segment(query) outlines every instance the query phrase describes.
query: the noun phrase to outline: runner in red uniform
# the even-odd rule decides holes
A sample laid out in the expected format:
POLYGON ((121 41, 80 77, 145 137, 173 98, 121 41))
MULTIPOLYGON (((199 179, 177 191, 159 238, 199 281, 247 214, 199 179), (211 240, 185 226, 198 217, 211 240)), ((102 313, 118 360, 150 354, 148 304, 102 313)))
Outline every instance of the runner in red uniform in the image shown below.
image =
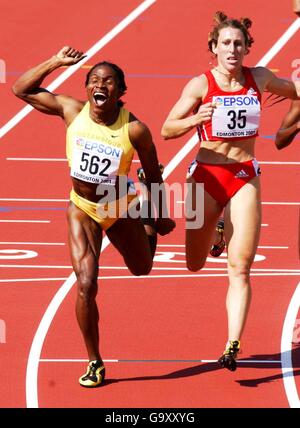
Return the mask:
POLYGON ((216 66, 211 70, 191 80, 185 87, 180 98, 170 112, 162 128, 162 136, 166 139, 177 138, 196 128, 200 137, 201 145, 195 160, 189 167, 187 181, 191 184, 189 197, 196 208, 195 218, 202 213, 203 205, 197 204, 197 196, 200 191, 200 183, 204 184, 204 224, 193 228, 190 213, 186 211, 187 220, 186 233, 186 257, 188 270, 197 271, 203 267, 214 238, 215 224, 224 209, 225 237, 227 245, 229 285, 226 302, 228 318, 228 341, 219 362, 230 370, 236 370, 236 358, 240 348, 240 341, 245 324, 251 299, 250 272, 259 240, 261 221, 260 170, 254 154, 255 141, 257 137, 261 110, 261 94, 264 90, 296 100, 300 95, 300 82, 291 82, 278 78, 269 70, 263 67, 250 68, 243 66, 244 57, 254 41, 249 32, 252 23, 248 18, 230 19, 222 12, 217 12, 214 17, 215 26, 209 34, 208 45, 216 60, 216 66))

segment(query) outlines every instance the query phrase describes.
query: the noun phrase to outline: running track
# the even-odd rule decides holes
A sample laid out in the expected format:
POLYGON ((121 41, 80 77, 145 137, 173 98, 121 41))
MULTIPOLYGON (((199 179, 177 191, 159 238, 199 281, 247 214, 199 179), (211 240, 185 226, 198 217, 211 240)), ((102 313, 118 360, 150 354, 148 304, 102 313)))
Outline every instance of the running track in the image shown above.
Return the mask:
MULTIPOLYGON (((84 78, 89 66, 102 59, 117 62, 125 71, 129 90, 125 97, 126 105, 151 127, 161 161, 166 165, 165 178, 170 184, 184 181, 186 166, 196 153, 196 141, 191 134, 177 140, 165 142, 160 139, 160 127, 186 81, 210 66, 211 59, 205 46, 213 12, 223 8, 223 2, 215 0, 206 3, 195 0, 169 1, 115 0, 105 9, 106 2, 92 0, 87 4, 64 0, 58 3, 16 0, 1 7, 1 57, 6 63, 6 83, 1 83, 0 126, 1 146, 0 191, 0 357, 2 374, 0 407, 299 407, 300 347, 291 341, 298 338, 299 279, 300 271, 297 256, 297 223, 299 204, 299 139, 281 153, 274 149, 273 137, 288 106, 286 102, 265 110, 256 154, 262 166, 263 210, 263 228, 256 261, 253 266, 253 301, 243 341, 243 353, 236 373, 219 370, 215 363, 226 341, 226 315, 224 306, 227 284, 224 258, 216 261, 208 260, 204 270, 193 275, 184 268, 184 223, 178 218, 176 232, 160 239, 154 268, 148 277, 132 278, 113 247, 105 244, 101 257, 99 305, 101 313, 101 350, 107 366, 107 382, 106 387, 91 391, 80 388, 76 381, 86 366, 86 355, 74 314, 75 288, 66 242, 66 226, 65 213, 70 186, 64 150, 64 126, 58 119, 23 109, 24 104, 11 95, 10 87, 20 73, 55 53, 64 45, 72 45, 89 53, 86 63, 69 75, 63 74, 61 81, 53 81, 66 70, 56 72, 45 82, 58 91, 84 99, 84 78), (18 382, 10 382, 18 372, 18 382)), ((256 0, 245 6, 236 1, 225 2, 228 15, 252 17, 255 43, 246 63, 267 65, 281 76, 289 78, 297 69, 292 67, 299 45, 299 19, 296 23, 289 4, 283 6, 281 1, 272 2, 272 15, 267 6, 256 0)), ((136 162, 130 174, 135 178, 136 162)))

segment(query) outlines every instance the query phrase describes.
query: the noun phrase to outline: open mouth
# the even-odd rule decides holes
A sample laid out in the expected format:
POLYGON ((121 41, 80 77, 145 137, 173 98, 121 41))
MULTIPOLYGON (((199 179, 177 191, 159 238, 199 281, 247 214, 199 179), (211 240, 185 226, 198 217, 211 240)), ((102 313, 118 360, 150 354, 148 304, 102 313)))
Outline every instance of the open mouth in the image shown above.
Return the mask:
POLYGON ((94 100, 96 105, 99 106, 103 105, 106 101, 108 97, 103 93, 99 92, 95 92, 93 95, 94 100))

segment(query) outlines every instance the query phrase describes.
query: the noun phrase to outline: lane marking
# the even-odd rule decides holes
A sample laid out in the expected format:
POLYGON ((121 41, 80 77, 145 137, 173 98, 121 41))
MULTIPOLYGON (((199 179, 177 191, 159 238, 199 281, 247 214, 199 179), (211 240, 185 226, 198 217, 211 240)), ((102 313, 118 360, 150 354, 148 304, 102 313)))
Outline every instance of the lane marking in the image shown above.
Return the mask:
MULTIPOLYGON (((67 162, 67 158, 35 158, 31 157, 29 158, 9 157, 5 160, 12 161, 27 161, 48 162, 67 162)), ((258 161, 260 165, 277 165, 281 166, 282 165, 300 165, 300 162, 290 161, 258 161)), ((139 159, 135 159, 131 162, 136 163, 140 163, 139 159)))
MULTIPOLYGON (((38 408, 38 402, 37 379, 39 360, 43 344, 52 320, 64 298, 75 282, 76 279, 74 271, 58 291, 50 303, 43 317, 35 335, 32 343, 28 360, 26 378, 26 397, 27 407, 38 408)), ((163 175, 164 179, 172 172, 186 155, 194 148, 198 141, 197 133, 195 134, 175 156, 166 167, 163 175)), ((284 44, 276 44, 276 49, 272 48, 262 59, 258 65, 266 65, 279 51, 284 45, 284 44)), ((7 132, 11 128, 6 126, 6 128, 0 130, 0 135, 7 132)), ((147 8, 156 1, 154 0, 148 3, 147 8)), ((285 43, 290 39, 285 36, 285 43)), ((294 23, 290 26, 290 27, 294 27, 294 23)), ((143 2, 144 5, 147 2, 143 2)), ((66 72, 70 70, 69 68, 66 72)))
POLYGON ((56 162, 67 162, 67 159, 65 158, 6 158, 6 160, 11 161, 39 161, 56 162))
POLYGON ((300 202, 262 202, 262 205, 274 205, 291 206, 296 206, 300 205, 300 202))
MULTIPOLYGON (((287 249, 290 247, 286 246, 258 246, 259 249, 287 249)), ((185 245, 183 244, 158 244, 157 247, 176 247, 185 248, 185 245)))
POLYGON ((1 240, 0 245, 37 245, 54 246, 64 246, 67 244, 63 243, 58 243, 50 242, 52 243, 46 242, 21 242, 17 241, 13 242, 7 241, 2 241, 1 240))
MULTIPOLYGON (((26 374, 26 406, 29 408, 38 408, 38 370, 39 360, 44 341, 52 321, 60 305, 76 281, 77 280, 74 271, 60 288, 51 301, 44 314, 33 339, 28 358, 26 374)), ((155 0, 145 0, 116 26, 102 38, 86 53, 87 57, 82 62, 67 69, 47 88, 51 91, 55 89, 87 61, 100 50, 145 11, 157 1, 155 0)), ((26 116, 32 110, 26 107, 5 125, 0 129, 0 137, 3 136, 26 116)), ((107 247, 109 241, 105 235, 102 245, 102 252, 107 247)))
MULTIPOLYGON (((67 158, 25 158, 13 157, 9 157, 5 159, 9 161, 31 161, 36 162, 34 161, 41 162, 67 162, 67 158)), ((140 163, 140 161, 136 159, 132 160, 133 163, 140 163)))
POLYGON ((283 161, 282 162, 276 161, 259 161, 259 164, 262 165, 280 165, 278 166, 285 165, 300 165, 300 162, 295 162, 285 161, 287 162, 283 161))
POLYGON ((21 260, 30 258, 34 258, 38 256, 38 253, 34 251, 30 250, 23 250, 17 249, 19 250, 13 249, 6 249, 4 250, 0 250, 0 259, 3 260, 21 260))
MULTIPOLYGON (((72 269, 72 266, 66 265, 30 265, 4 264, 0 264, 0 268, 10 268, 17 269, 15 268, 44 269, 72 269)), ((299 273, 300 275, 300 269, 290 269, 280 268, 276 269, 262 268, 252 268, 250 272, 271 272, 276 273, 274 272, 299 273)), ((181 270, 189 272, 186 267, 172 267, 166 266, 162 267, 154 266, 151 270, 164 270, 168 271, 175 270, 181 270)), ((124 270, 128 271, 128 268, 125 266, 104 266, 100 265, 99 268, 101 270, 124 270)), ((210 268, 202 268, 201 271, 222 271, 227 272, 227 268, 212 267, 210 268)))
POLYGON ((269 63, 272 59, 285 45, 294 35, 298 30, 300 27, 300 19, 296 19, 285 32, 272 47, 263 57, 257 64, 257 66, 264 66, 269 63))
POLYGON ((0 223, 50 223, 50 220, 0 220, 0 223))
POLYGON ((26 202, 69 202, 69 199, 54 199, 36 198, 0 198, 0 201, 7 201, 26 202))
MULTIPOLYGON (((300 205, 300 202, 262 202, 262 205, 273 205, 292 206, 296 206, 300 205)), ((184 201, 176 201, 177 204, 183 204, 186 202, 184 201)))
MULTIPOLYGON (((101 280, 112 280, 129 279, 133 280, 144 279, 171 278, 213 278, 217 277, 224 278, 228 278, 228 273, 222 274, 197 274, 169 275, 153 275, 134 277, 136 276, 100 276, 96 279, 101 280)), ((66 281, 65 287, 70 286, 68 281, 70 277, 66 277, 40 278, 34 277, 36 278, 32 278, 4 279, 0 279, 0 283, 32 282, 66 281)), ((277 277, 296 276, 300 276, 300 272, 277 272, 275 273, 271 272, 255 273, 257 272, 251 274, 251 277, 268 277, 272 276, 277 277)), ((55 313, 51 312, 49 316, 55 316, 55 313)), ((76 282, 75 275, 72 280, 76 282)), ((163 284, 166 285, 175 285, 173 284, 163 284)), ((119 282, 115 285, 121 285, 119 282)), ((58 306, 55 308, 57 312, 58 306)), ((74 274, 72 272, 71 276, 74 274)), ((51 321, 48 327, 49 328, 51 321)), ((63 294, 60 295, 63 296, 63 294)))
POLYGON ((281 359, 283 379, 284 386, 288 401, 291 408, 300 408, 300 402, 294 375, 292 356, 293 331, 298 314, 299 309, 300 305, 300 282, 299 282, 290 301, 284 322, 283 327, 281 341, 281 359))
MULTIPOLYGON (((0 201, 24 202, 63 202, 68 203, 70 199, 55 199, 35 198, 0 198, 0 201)), ((292 205, 290 206, 296 205, 300 205, 300 202, 292 202, 272 201, 270 202, 262 202, 263 205, 292 205)), ((180 204, 184 204, 184 201, 176 201, 176 203, 180 204)), ((163 174, 164 179, 165 179, 169 176, 163 174)), ((172 170, 171 169, 170 174, 174 169, 172 165, 171 164, 172 170)), ((173 158, 171 162, 170 163, 175 159, 173 158)))
MULTIPOLYGON (((120 33, 140 15, 147 10, 150 6, 156 2, 156 0, 145 0, 136 8, 110 31, 96 43, 85 53, 86 57, 81 61, 79 63, 65 69, 46 89, 52 92, 55 90, 79 69, 92 57, 97 53, 114 38, 120 33)), ((29 104, 21 110, 0 129, 0 139, 5 135, 13 128, 30 113, 34 109, 29 104)))
MULTIPOLYGON (((215 363, 219 360, 197 359, 103 359, 104 363, 108 362, 109 363, 135 363, 139 362, 144 363, 215 363)), ((40 362, 45 363, 58 363, 56 362, 65 363, 77 363, 88 362, 88 359, 54 359, 44 358, 39 360, 40 362)), ((237 360, 238 364, 279 364, 282 362, 279 360, 263 360, 249 359, 247 360, 237 360)))

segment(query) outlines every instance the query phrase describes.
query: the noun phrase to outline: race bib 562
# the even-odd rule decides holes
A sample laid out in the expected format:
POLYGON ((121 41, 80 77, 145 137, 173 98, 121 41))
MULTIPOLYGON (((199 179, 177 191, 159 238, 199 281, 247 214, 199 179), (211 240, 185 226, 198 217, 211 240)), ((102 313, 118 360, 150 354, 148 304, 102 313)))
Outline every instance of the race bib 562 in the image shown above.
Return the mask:
POLYGON ((123 151, 122 149, 110 145, 102 142, 89 140, 81 137, 75 137, 73 144, 71 176, 87 182, 97 183, 95 184, 104 183, 113 185, 115 184, 123 151))

